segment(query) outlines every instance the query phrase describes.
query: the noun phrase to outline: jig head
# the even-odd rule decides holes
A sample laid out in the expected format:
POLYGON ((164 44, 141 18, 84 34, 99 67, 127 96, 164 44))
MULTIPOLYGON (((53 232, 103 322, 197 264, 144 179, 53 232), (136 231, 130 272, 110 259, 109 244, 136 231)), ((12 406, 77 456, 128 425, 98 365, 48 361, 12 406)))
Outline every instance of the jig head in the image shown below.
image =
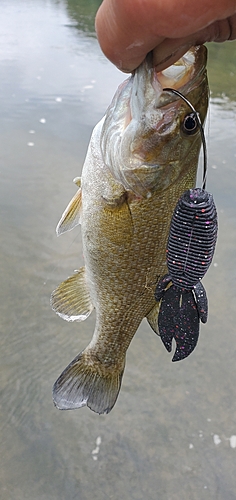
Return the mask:
POLYGON ((172 361, 177 361, 185 358, 195 349, 198 340, 200 320, 206 324, 208 313, 208 306, 206 293, 201 281, 212 261, 216 243, 218 226, 216 209, 212 195, 205 190, 207 166, 206 146, 203 128, 198 114, 189 101, 177 91, 173 89, 163 89, 173 92, 185 100, 194 113, 200 129, 203 143, 204 163, 203 183, 202 188, 189 189, 182 195, 177 204, 171 222, 167 248, 167 261, 168 273, 159 282, 155 291, 155 300, 161 301, 158 319, 158 326, 160 335, 166 349, 171 352, 173 338, 176 342, 176 350, 172 361))

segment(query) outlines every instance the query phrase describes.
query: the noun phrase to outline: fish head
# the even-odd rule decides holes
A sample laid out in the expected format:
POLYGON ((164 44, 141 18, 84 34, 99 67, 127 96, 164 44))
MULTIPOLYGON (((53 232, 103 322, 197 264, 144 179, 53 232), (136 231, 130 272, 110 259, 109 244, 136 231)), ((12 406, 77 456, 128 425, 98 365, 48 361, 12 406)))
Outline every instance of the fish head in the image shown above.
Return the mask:
POLYGON ((123 185, 125 189, 134 193, 137 197, 148 198, 156 192, 163 191, 187 174, 189 170, 194 171, 196 176, 199 152, 201 145, 201 134, 198 124, 194 122, 194 115, 188 104, 178 96, 164 90, 166 88, 171 88, 179 91, 188 99, 197 112, 203 125, 207 112, 209 95, 206 68, 207 56, 206 46, 192 47, 179 61, 161 72, 157 72, 152 64, 152 54, 150 53, 145 60, 137 69, 131 77, 120 85, 106 114, 101 136, 101 149, 104 162, 110 170, 114 178, 123 185))

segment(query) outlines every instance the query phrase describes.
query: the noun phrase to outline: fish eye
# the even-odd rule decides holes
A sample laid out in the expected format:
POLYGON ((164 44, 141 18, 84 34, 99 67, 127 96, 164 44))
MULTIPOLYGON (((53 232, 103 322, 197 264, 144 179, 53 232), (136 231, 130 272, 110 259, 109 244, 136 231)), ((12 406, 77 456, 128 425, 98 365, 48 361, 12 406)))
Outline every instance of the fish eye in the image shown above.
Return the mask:
POLYGON ((188 135, 191 135, 195 133, 198 129, 198 122, 195 113, 191 113, 187 115, 186 115, 183 122, 182 127, 183 132, 188 135))

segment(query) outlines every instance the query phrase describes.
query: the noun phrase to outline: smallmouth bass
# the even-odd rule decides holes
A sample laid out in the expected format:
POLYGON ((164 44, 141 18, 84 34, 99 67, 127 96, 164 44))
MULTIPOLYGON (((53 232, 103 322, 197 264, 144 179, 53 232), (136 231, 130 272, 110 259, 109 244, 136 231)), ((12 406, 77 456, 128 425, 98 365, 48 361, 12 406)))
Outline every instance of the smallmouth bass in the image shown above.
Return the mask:
POLYGON ((146 317, 152 329, 158 334, 158 322, 159 304, 155 300, 154 294, 159 278, 167 273, 166 250, 171 218, 177 201, 184 191, 195 186, 198 158, 201 145, 201 136, 198 127, 189 127, 189 117, 191 111, 185 102, 162 89, 166 87, 176 88, 189 99, 204 123, 208 105, 208 87, 206 70, 207 50, 202 46, 190 50, 174 65, 159 73, 155 73, 150 54, 132 76, 120 85, 104 117, 93 130, 81 177, 75 180, 79 188, 63 214, 57 227, 58 235, 71 229, 80 222, 85 266, 56 288, 51 297, 52 308, 64 319, 71 321, 84 321, 95 307, 96 313, 96 322, 94 334, 89 344, 65 369, 54 384, 53 393, 54 404, 60 409, 75 409, 86 405, 98 414, 110 412, 117 400, 125 365, 125 355, 131 341, 142 319, 146 317))

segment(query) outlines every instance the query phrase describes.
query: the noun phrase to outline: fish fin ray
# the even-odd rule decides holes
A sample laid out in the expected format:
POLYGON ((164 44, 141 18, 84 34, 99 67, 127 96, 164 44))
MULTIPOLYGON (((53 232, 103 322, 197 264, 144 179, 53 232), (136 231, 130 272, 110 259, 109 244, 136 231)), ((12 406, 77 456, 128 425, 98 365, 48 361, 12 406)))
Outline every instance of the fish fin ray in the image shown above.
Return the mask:
POLYGON ((160 307, 160 302, 158 302, 151 310, 146 317, 147 320, 150 326, 154 332, 158 335, 160 335, 158 327, 158 318, 160 307))
POLYGON ((79 188, 76 193, 71 200, 63 213, 60 220, 57 225, 56 229, 57 237, 65 232, 66 232, 71 230, 79 224, 80 220, 80 215, 82 204, 82 193, 81 188, 79 188))
POLYGON ((85 269, 83 266, 73 275, 63 282, 52 292, 51 299, 51 304, 52 308, 59 316, 68 321, 84 321, 91 313, 94 308, 91 300, 86 281, 85 269))
POLYGON ((134 228, 133 224, 132 215, 126 199, 122 200, 120 205, 110 206, 112 205, 107 203, 104 207, 104 211, 101 215, 102 218, 104 215, 103 233, 106 238, 115 245, 128 245, 133 237, 134 228))
POLYGON ((94 362, 89 350, 81 352, 65 369, 54 384, 53 389, 53 400, 56 407, 62 410, 76 409, 87 405, 93 411, 99 414, 109 413, 113 407, 117 399, 120 389, 124 369, 125 361, 119 370, 109 370, 100 363, 94 362))

